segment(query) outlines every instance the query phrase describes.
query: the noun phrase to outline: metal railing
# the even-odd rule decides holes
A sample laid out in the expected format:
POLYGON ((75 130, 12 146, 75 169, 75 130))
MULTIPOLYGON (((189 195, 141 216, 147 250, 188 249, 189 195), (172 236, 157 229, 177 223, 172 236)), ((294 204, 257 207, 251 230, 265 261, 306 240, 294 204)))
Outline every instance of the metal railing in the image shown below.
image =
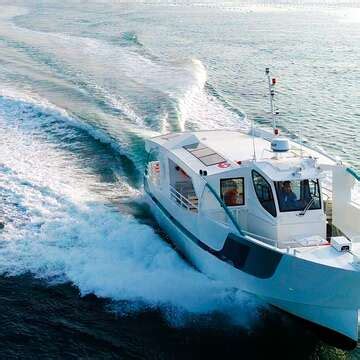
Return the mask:
POLYGON ((349 174, 351 174, 359 183, 360 181, 360 173, 355 169, 351 167, 347 167, 346 170, 349 174))
MULTIPOLYGON (((238 232, 241 235, 249 239, 255 240, 274 247, 278 248, 282 248, 286 247, 289 248, 298 246, 305 247, 304 245, 300 245, 300 243, 296 240, 284 242, 284 243, 280 242, 276 239, 271 238, 247 231, 242 228, 237 217, 237 213, 233 209, 229 209, 222 200, 213 188, 207 182, 205 185, 211 192, 217 200, 224 211, 223 214, 227 217, 219 216, 221 212, 213 212, 214 215, 217 215, 216 220, 226 225, 232 224, 238 232)), ((360 242, 360 237, 356 240, 360 242)))
POLYGON ((278 243, 277 240, 263 236, 253 233, 250 232, 245 230, 242 230, 244 234, 248 235, 250 237, 262 242, 266 243, 275 247, 278 247, 278 243))
POLYGON ((175 189, 173 186, 169 185, 170 193, 170 197, 180 206, 192 211, 198 211, 198 205, 193 202, 186 197, 175 189))
POLYGON ((233 225, 240 235, 244 236, 243 231, 243 230, 229 209, 217 193, 213 188, 207 181, 203 179, 205 185, 213 195, 223 209, 233 225))
MULTIPOLYGON (((332 201, 333 193, 332 189, 322 186, 322 191, 323 199, 326 203, 330 201, 330 202, 332 201), (323 198, 326 197, 326 199, 323 198)), ((357 206, 360 206, 360 193, 357 194, 357 196, 353 194, 354 189, 352 189, 351 192, 351 203, 352 203, 357 206)))
MULTIPOLYGON (((264 236, 254 233, 247 231, 242 228, 242 232, 250 237, 268 244, 273 246, 277 247, 277 240, 264 236)), ((232 214, 239 225, 240 226, 241 226, 241 222, 240 218, 244 210, 240 209, 229 209, 229 210, 232 214)))
POLYGON ((277 241, 274 239, 269 238, 253 233, 247 231, 242 228, 237 219, 232 212, 225 204, 213 188, 207 182, 205 185, 211 192, 224 210, 228 220, 230 220, 230 221, 241 236, 248 237, 257 240, 269 245, 276 247, 278 246, 277 241))
POLYGON ((326 201, 332 199, 332 194, 333 192, 331 188, 325 187, 323 184, 321 187, 323 198, 325 195, 326 199, 322 199, 326 201))

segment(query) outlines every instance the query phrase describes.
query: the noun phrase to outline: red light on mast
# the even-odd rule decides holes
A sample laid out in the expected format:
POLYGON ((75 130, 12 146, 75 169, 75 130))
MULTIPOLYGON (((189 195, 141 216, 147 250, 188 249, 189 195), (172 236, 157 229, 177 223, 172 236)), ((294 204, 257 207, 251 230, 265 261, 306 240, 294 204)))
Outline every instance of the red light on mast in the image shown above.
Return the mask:
POLYGON ((276 78, 272 78, 272 85, 276 85, 276 78))

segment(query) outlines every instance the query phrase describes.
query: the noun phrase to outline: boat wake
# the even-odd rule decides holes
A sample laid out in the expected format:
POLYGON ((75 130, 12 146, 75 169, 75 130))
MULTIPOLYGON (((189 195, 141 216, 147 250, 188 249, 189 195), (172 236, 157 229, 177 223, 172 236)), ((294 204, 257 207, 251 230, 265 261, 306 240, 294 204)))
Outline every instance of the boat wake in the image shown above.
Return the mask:
MULTIPOLYGON (((119 124, 116 119, 120 116, 122 120, 121 128, 141 129, 161 133, 188 129, 237 128, 244 126, 243 122, 244 114, 230 106, 224 106, 224 100, 210 92, 207 80, 207 70, 199 59, 180 59, 174 62, 145 53, 143 46, 139 49, 97 39, 58 33, 36 31, 18 26, 14 13, 25 13, 24 9, 13 8, 9 7, 0 22, 0 32, 10 48, 20 49, 21 53, 35 63, 42 81, 51 69, 53 81, 59 87, 59 78, 67 83, 67 91, 82 90, 73 96, 79 98, 87 97, 87 107, 94 101, 106 115, 101 122, 107 133, 117 137, 119 124)), ((135 32, 129 32, 122 35, 127 39, 139 41, 135 32)), ((62 100, 60 106, 74 99, 62 100)), ((51 95, 46 87, 46 99, 51 95)))
POLYGON ((197 128, 241 127, 241 115, 224 106, 207 88, 207 72, 201 61, 194 59, 171 62, 146 55, 142 45, 140 51, 129 47, 129 42, 140 43, 135 33, 125 34, 126 46, 100 40, 21 28, 9 19, 20 12, 16 7, 0 18, 0 31, 8 46, 17 50, 19 64, 32 63, 33 73, 18 78, 10 63, 4 65, 5 73, 14 73, 15 91, 3 84, 0 96, 0 195, 2 199, 1 216, 5 218, 6 226, 0 234, 0 274, 14 276, 30 272, 34 276, 52 282, 70 282, 79 288, 81 295, 92 294, 113 300, 116 311, 123 312, 149 308, 160 308, 177 326, 194 314, 220 314, 232 323, 247 326, 257 315, 258 302, 241 292, 227 288, 220 282, 208 278, 191 267, 178 254, 147 222, 151 221, 142 202, 141 187, 141 175, 144 164, 144 139, 159 133, 197 128), (137 204, 143 214, 137 218, 124 207, 124 202, 137 204))
POLYGON ((256 317, 256 311, 252 311, 248 316, 242 308, 257 307, 257 302, 242 293, 226 288, 222 283, 208 278, 191 267, 150 227, 128 214, 119 212, 117 206, 109 200, 109 192, 126 195, 133 200, 141 199, 139 191, 130 185, 130 180, 118 169, 117 176, 103 178, 101 164, 105 163, 115 171, 117 160, 113 146, 103 148, 97 139, 102 138, 87 125, 83 127, 81 122, 50 106, 27 100, 2 96, 0 100, 0 190, 4 205, 1 210, 6 221, 6 228, 1 232, 0 253, 0 274, 14 276, 30 272, 36 277, 47 280, 51 283, 70 282, 77 286, 82 295, 93 293, 101 297, 112 298, 116 311, 125 312, 149 308, 159 308, 178 325, 191 314, 221 313, 237 324, 248 325, 251 318, 256 317), (132 303, 131 307, 122 305, 124 301, 132 303))

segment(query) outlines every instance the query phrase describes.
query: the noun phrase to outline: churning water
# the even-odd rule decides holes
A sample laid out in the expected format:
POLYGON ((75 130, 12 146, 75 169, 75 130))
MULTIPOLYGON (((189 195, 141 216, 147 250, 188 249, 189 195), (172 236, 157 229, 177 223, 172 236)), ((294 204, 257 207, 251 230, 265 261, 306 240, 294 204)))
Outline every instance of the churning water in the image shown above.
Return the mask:
POLYGON ((145 163, 144 139, 160 133, 187 129, 238 128, 248 127, 244 113, 258 125, 267 125, 268 113, 264 68, 270 65, 278 80, 279 125, 285 131, 344 159, 356 167, 360 167, 360 151, 358 147, 360 111, 358 55, 360 51, 360 9, 352 2, 327 1, 322 4, 240 2, 236 1, 175 2, 67 1, 30 1, 0 1, 0 213, 7 225, 0 235, 0 319, 3 357, 168 358, 199 358, 207 355, 232 357, 270 355, 300 357, 343 357, 349 355, 324 345, 302 324, 268 307, 258 300, 208 278, 194 269, 177 254, 154 223, 143 202, 141 175, 145 163))

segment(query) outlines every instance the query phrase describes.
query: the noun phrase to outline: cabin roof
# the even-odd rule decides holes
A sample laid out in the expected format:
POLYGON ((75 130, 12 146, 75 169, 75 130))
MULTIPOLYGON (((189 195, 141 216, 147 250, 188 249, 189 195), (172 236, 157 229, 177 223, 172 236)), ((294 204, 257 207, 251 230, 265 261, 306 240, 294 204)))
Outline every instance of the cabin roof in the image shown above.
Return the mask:
POLYGON ((254 168, 259 168, 273 180, 281 180, 294 178, 294 168, 299 172, 298 177, 305 178, 316 178, 315 170, 319 164, 333 165, 334 161, 329 157, 306 147, 301 148, 300 144, 290 141, 291 149, 285 153, 274 153, 271 149, 271 141, 272 134, 259 130, 257 134, 254 138, 249 134, 240 131, 218 130, 210 130, 208 131, 202 131, 175 133, 163 135, 147 140, 147 150, 159 145, 175 155, 192 170, 197 173, 201 170, 206 170, 209 175, 217 174, 238 168, 251 163, 254 168), (256 160, 254 162, 254 143, 255 145, 255 156, 256 160), (315 165, 315 157, 318 163, 315 165))

